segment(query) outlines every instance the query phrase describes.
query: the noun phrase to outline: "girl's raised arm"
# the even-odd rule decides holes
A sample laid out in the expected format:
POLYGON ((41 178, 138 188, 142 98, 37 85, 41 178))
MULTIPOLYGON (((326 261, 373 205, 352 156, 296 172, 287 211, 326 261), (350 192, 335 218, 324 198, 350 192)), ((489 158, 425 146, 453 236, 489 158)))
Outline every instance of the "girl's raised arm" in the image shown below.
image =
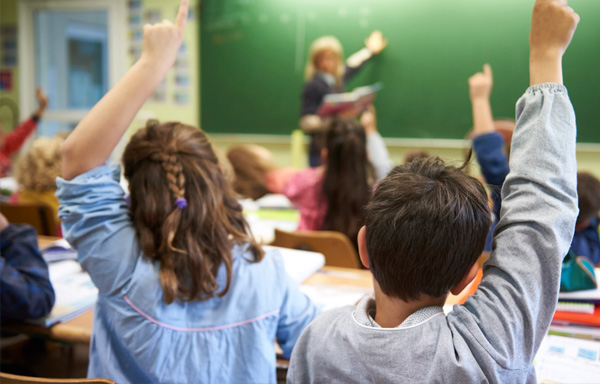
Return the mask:
POLYGON ((188 12, 188 0, 181 0, 179 9, 175 24, 167 20, 155 25, 145 25, 143 29, 143 45, 141 57, 115 86, 99 101, 78 125, 66 140, 63 146, 62 174, 64 179, 70 180, 77 176, 105 163, 126 130, 143 104, 156 88, 173 64, 182 41, 188 12))

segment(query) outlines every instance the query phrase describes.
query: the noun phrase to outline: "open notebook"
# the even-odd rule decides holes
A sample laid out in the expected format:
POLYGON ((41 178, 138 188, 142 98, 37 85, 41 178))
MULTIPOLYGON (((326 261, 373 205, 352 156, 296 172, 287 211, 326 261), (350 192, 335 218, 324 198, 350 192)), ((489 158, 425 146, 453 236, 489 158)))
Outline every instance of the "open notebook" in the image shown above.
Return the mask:
POLYGON ((97 300, 98 291, 88 274, 82 270, 78 262, 74 260, 64 260, 48 264, 50 277, 55 293, 56 299, 55 304, 50 314, 44 317, 36 319, 28 320, 28 322, 41 325, 48 327, 59 322, 65 322, 92 308, 97 300))

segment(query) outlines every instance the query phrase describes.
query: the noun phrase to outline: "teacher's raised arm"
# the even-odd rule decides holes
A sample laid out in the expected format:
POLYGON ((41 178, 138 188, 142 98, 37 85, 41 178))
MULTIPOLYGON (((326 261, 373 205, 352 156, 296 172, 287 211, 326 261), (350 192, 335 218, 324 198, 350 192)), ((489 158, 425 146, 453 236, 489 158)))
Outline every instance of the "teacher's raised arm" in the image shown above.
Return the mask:
MULTIPOLYGON (((323 131, 328 122, 316 114, 326 94, 345 92, 345 83, 360 71, 368 60, 383 50, 387 45, 387 41, 380 31, 374 31, 365 41, 365 47, 351 56, 344 62, 343 55, 343 49, 339 40, 332 36, 324 36, 317 39, 311 44, 309 55, 305 70, 305 78, 306 82, 302 91, 302 100, 300 126, 303 131, 311 135, 310 158, 310 166, 316 166, 320 164, 320 154, 321 146, 318 139, 319 133, 323 131)), ((361 111, 355 111, 354 116, 346 115, 342 117, 355 117, 361 111)))

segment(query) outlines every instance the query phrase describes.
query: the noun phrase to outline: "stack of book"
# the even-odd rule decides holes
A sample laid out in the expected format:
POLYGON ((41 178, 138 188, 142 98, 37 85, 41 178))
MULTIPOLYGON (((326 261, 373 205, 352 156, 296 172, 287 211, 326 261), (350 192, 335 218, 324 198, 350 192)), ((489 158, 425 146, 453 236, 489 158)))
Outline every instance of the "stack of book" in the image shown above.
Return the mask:
MULTIPOLYGON (((565 293, 560 293, 557 308, 550 329, 550 333, 560 335, 595 339, 600 340, 600 288, 595 289, 565 293)), ((596 276, 600 276, 600 268, 595 270, 596 276)))

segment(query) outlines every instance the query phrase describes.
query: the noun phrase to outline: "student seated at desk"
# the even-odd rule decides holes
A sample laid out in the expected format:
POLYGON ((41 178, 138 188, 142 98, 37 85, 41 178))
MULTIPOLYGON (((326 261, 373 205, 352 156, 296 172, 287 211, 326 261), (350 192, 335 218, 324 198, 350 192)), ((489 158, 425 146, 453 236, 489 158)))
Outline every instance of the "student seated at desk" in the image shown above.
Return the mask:
POLYGON ((268 175, 268 182, 272 190, 282 193, 298 207, 301 216, 298 230, 331 230, 343 233, 356 245, 356 237, 360 228, 364 224, 363 209, 370 197, 373 184, 382 179, 391 168, 391 163, 383 140, 377 131, 374 109, 363 112, 360 125, 355 119, 333 120, 326 133, 325 146, 322 152, 323 166, 309 168, 293 174, 287 174, 287 179, 279 179, 273 182, 278 175, 274 173, 268 175))
POLYGON ((10 203, 25 203, 44 204, 50 207, 54 215, 52 219, 56 226, 57 231, 56 233, 60 234, 60 225, 58 222, 58 210, 59 204, 58 199, 55 195, 56 191, 56 177, 60 176, 62 166, 61 149, 64 142, 64 137, 58 136, 52 138, 42 137, 36 139, 24 155, 19 158, 15 166, 15 177, 20 188, 10 197, 10 203))
POLYGON ((502 213, 496 232, 494 249, 484 266, 483 277, 477 292, 462 305, 455 305, 447 316, 441 309, 449 292, 456 294, 463 290, 477 274, 479 257, 483 249, 490 223, 487 193, 479 181, 438 158, 426 158, 395 168, 379 184, 366 210, 366 224, 359 233, 359 250, 362 262, 372 270, 376 297, 362 299, 358 305, 325 312, 304 331, 294 350, 287 378, 289 383, 353 382, 406 383, 514 383, 535 382, 534 356, 549 327, 557 301, 562 260, 569 248, 577 216, 575 114, 562 81, 561 58, 571 39, 580 17, 560 1, 538 0, 534 6, 530 39, 530 87, 517 103, 517 122, 511 154, 511 171, 504 184, 502 213))
POLYGON ((241 197, 256 200, 270 193, 266 178, 267 174, 277 169, 277 167, 274 162, 272 153, 266 148, 255 144, 241 144, 229 148, 226 155, 233 172, 233 188, 241 197))
POLYGON ((118 383, 193 383, 275 382, 275 338, 288 358, 302 330, 317 314, 317 308, 286 273, 278 252, 265 252, 251 237, 239 203, 204 132, 197 128, 173 122, 163 123, 150 122, 132 137, 123 154, 124 173, 130 185, 131 207, 127 202, 119 182, 120 169, 104 165, 114 148, 145 101, 150 96, 172 66, 182 41, 188 6, 188 0, 182 0, 175 25, 167 22, 144 27, 142 56, 109 93, 102 98, 66 140, 63 149, 63 179, 58 179, 58 194, 65 238, 77 249, 80 262, 100 291, 94 314, 88 377, 108 377, 118 383))
POLYGON ((589 258, 594 265, 600 266, 600 235, 598 231, 599 224, 600 198, 600 181, 590 173, 586 172, 578 172, 577 183, 579 207, 580 212, 576 223, 575 232, 571 246, 571 250, 578 256, 585 256, 589 258))
MULTIPOLYGON (((492 187, 491 192, 493 203, 493 222, 486 243, 485 251, 490 251, 492 244, 492 235, 500 217, 502 200, 500 190, 509 172, 508 156, 503 152, 505 141, 506 131, 510 132, 510 122, 504 121, 494 121, 492 115, 490 101, 493 79, 490 66, 486 64, 483 72, 473 75, 469 80, 470 93, 473 115, 473 148, 476 153, 481 170, 487 184, 492 187), (500 128, 505 126, 504 133, 500 128)), ((600 209, 600 181, 591 174, 580 171, 577 175, 577 185, 579 213, 570 249, 578 256, 587 256, 595 266, 600 263, 600 236, 598 232, 598 213, 600 209)))
POLYGON ((48 267, 38 249, 38 241, 35 229, 27 225, 18 225, 10 224, 0 212, 0 283, 1 301, 0 312, 2 321, 14 320, 18 321, 45 316, 51 311, 55 300, 55 294, 49 278, 48 267))

